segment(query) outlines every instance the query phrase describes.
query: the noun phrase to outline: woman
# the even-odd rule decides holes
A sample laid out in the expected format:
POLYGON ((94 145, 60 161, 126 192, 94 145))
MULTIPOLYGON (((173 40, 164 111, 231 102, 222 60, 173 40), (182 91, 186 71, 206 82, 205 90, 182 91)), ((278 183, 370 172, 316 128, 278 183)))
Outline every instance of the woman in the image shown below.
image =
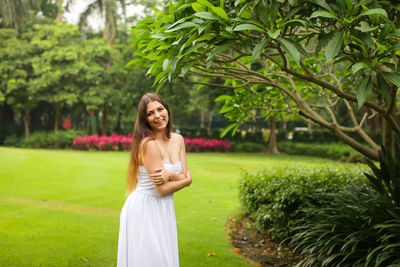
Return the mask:
POLYGON ((179 260, 176 221, 172 194, 190 184, 192 180, 186 164, 185 145, 182 136, 172 132, 172 125, 168 106, 158 94, 148 93, 141 98, 138 107, 138 114, 134 130, 132 148, 127 179, 127 187, 129 195, 122 209, 120 219, 120 228, 118 246, 118 267, 174 267, 179 266, 179 260))

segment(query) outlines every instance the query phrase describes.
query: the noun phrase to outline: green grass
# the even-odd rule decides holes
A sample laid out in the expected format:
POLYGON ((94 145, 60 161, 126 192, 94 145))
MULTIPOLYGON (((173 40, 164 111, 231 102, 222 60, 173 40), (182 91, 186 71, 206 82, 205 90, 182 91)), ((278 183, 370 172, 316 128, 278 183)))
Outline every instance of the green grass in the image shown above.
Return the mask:
MULTIPOLYGON (((54 150, 32 150, 0 147, 0 266, 116 266, 119 219, 119 212, 125 200, 125 175, 129 156, 128 152, 85 152, 54 150)), ((188 163, 194 180, 191 186, 174 195, 177 220, 181 266, 249 266, 245 259, 233 252, 225 226, 226 217, 238 210, 238 183, 243 170, 252 171, 286 165, 302 167, 308 165, 335 164, 339 163, 317 158, 289 156, 272 156, 260 154, 237 154, 201 153, 188 155, 188 163), (215 256, 207 255, 215 252, 215 256)))

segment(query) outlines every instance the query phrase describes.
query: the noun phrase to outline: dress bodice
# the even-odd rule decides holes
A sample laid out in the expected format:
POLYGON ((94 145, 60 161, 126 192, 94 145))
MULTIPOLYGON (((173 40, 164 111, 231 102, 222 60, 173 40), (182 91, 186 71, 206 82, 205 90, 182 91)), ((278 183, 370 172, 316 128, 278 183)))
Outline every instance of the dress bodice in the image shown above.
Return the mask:
MULTIPOLYGON (((143 165, 140 165, 139 168, 138 179, 138 183, 135 190, 136 191, 146 194, 150 195, 159 196, 159 195, 156 190, 153 183, 150 178, 148 173, 143 165)), ((162 162, 163 165, 165 169, 172 171, 178 174, 182 171, 181 161, 174 164, 167 162, 162 162)))

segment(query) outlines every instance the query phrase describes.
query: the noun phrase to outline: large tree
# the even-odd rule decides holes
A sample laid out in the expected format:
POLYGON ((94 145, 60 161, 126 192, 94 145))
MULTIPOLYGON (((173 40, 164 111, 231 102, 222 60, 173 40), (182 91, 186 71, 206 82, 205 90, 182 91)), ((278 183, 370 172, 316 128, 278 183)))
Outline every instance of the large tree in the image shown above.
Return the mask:
MULTIPOLYGON (((80 20, 79 24, 81 28, 87 24, 87 20, 89 16, 93 14, 95 11, 99 11, 104 18, 104 25, 103 36, 107 43, 111 45, 115 43, 117 31, 118 21, 121 17, 118 13, 118 6, 120 6, 123 12, 124 18, 126 13, 125 11, 126 5, 125 0, 93 0, 87 7, 80 15, 80 20)), ((108 97, 104 97, 103 116, 103 120, 102 135, 107 135, 108 127, 108 116, 109 112, 110 104, 107 99, 112 96, 112 90, 108 90, 108 97)), ((111 66, 108 62, 104 64, 104 68, 107 69, 111 66)))
POLYGON ((384 122, 383 144, 389 148, 393 145, 393 134, 400 136, 400 124, 396 113, 397 89, 400 85, 400 74, 398 70, 400 45, 399 6, 395 0, 314 0, 274 0, 232 1, 183 0, 170 3, 168 12, 158 12, 154 18, 145 18, 132 30, 137 36, 137 53, 142 58, 134 61, 149 68, 149 73, 155 76, 160 88, 168 80, 178 77, 186 79, 196 76, 191 82, 212 85, 209 80, 218 77, 225 79, 224 86, 233 90, 235 95, 225 97, 224 111, 237 121, 230 127, 236 129, 247 114, 247 106, 260 108, 264 116, 270 116, 276 112, 290 112, 330 130, 340 139, 371 159, 378 159, 379 142, 370 138, 364 127, 365 122, 375 116, 381 116, 384 122), (336 112, 339 103, 348 109, 353 125, 341 125, 336 112), (323 109, 327 116, 322 116, 323 109))

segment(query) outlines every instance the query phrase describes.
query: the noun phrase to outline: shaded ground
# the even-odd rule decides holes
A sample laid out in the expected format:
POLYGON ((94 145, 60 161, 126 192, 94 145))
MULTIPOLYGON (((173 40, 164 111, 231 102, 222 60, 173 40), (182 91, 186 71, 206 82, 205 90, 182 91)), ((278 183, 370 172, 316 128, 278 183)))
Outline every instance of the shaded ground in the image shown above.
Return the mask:
POLYGON ((288 247, 283 244, 280 244, 272 240, 267 233, 258 231, 255 227, 254 223, 247 215, 242 217, 228 217, 227 222, 227 226, 234 251, 246 257, 250 263, 256 266, 270 267, 271 266, 281 266, 279 267, 294 266, 299 261, 301 257, 294 254, 288 247))

